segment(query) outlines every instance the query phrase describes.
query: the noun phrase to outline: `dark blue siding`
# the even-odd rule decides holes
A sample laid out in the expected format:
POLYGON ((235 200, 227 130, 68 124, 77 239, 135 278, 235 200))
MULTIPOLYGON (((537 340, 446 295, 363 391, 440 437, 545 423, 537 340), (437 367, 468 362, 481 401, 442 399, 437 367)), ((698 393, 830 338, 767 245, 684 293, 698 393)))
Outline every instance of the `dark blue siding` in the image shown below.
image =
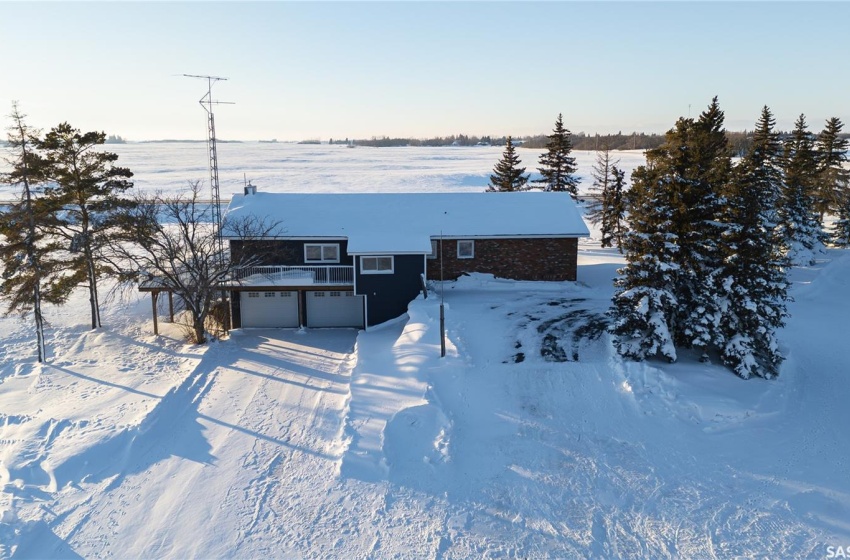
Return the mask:
POLYGON ((338 244, 340 261, 336 263, 308 263, 312 265, 335 264, 349 266, 353 265, 353 258, 347 254, 347 240, 331 241, 278 240, 262 240, 258 241, 244 240, 231 240, 231 254, 233 262, 239 262, 243 254, 257 255, 259 262, 253 264, 262 265, 269 265, 292 266, 305 265, 305 257, 304 244, 338 244))
POLYGON ((421 276, 424 272, 424 255, 395 255, 394 260, 394 274, 361 274, 359 257, 355 257, 356 291, 357 295, 366 295, 367 307, 367 326, 373 326, 397 317, 406 312, 408 304, 417 296, 421 289, 421 276))
POLYGON ((237 329, 241 328, 241 305, 240 292, 236 291, 230 291, 231 301, 231 324, 232 328, 237 329))

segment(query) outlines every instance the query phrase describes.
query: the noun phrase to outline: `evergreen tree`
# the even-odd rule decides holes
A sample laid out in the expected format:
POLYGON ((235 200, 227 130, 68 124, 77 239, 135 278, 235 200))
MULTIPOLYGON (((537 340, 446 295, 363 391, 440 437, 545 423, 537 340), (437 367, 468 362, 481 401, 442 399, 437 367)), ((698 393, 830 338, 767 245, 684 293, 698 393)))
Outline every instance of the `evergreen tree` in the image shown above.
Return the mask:
POLYGON ((724 267, 717 279, 721 309, 720 326, 723 336, 722 361, 743 379, 755 376, 770 378, 776 377, 782 359, 774 333, 785 323, 788 284, 786 269, 787 262, 777 231, 776 207, 781 195, 782 178, 780 168, 781 148, 773 117, 769 109, 765 106, 756 125, 751 148, 735 169, 723 218, 729 226, 724 233, 724 267))
POLYGON ((603 212, 601 222, 601 247, 607 247, 615 246, 622 252, 622 246, 625 233, 627 229, 626 222, 625 172, 613 164, 611 171, 613 180, 609 185, 607 190, 603 195, 603 212))
POLYGON ((813 136, 807 129, 804 115, 800 115, 795 124, 795 131, 784 141, 782 163, 784 182, 782 196, 778 210, 779 232, 792 264, 807 265, 814 264, 816 254, 822 253, 825 237, 814 209, 814 195, 818 172, 816 155, 813 136))
POLYGON ((596 160, 592 168, 591 174, 593 182, 589 190, 592 195, 587 204, 586 217, 588 221, 595 225, 601 223, 603 214, 603 201, 609 186, 613 180, 612 166, 620 162, 612 160, 611 151, 609 146, 606 142, 599 151, 597 149, 596 160))
POLYGON ((816 148, 818 163, 818 176, 815 197, 815 211, 819 217, 819 221, 823 227, 825 214, 832 212, 839 213, 840 205, 847 197, 847 191, 850 187, 850 169, 844 166, 848 160, 848 139, 840 136, 843 125, 840 119, 834 117, 826 121, 825 129, 817 137, 816 148))
POLYGON ((0 261, 3 265, 2 277, 0 277, 0 296, 8 301, 7 313, 18 312, 22 314, 33 313, 36 334, 37 358, 39 362, 45 361, 44 323, 42 303, 47 299, 43 293, 44 267, 48 258, 44 253, 45 248, 42 237, 36 226, 43 217, 37 215, 37 209, 34 203, 36 184, 40 181, 41 161, 34 147, 38 140, 38 131, 30 128, 27 123, 14 102, 11 116, 13 123, 8 132, 8 145, 14 155, 6 160, 12 170, 1 177, 2 183, 20 188, 20 200, 0 214, 0 261))
POLYGON ((620 160, 613 161, 607 143, 597 153, 597 159, 591 173, 594 181, 590 190, 593 195, 589 200, 587 207, 586 217, 592 224, 600 224, 601 238, 601 247, 607 247, 616 246, 622 253, 622 246, 623 236, 626 230, 625 218, 626 214, 625 181, 625 173, 616 167, 620 160))
POLYGON ((571 155, 572 150, 571 135, 570 131, 563 127, 562 114, 559 114, 552 134, 547 136, 546 152, 540 155, 539 162, 542 167, 538 168, 543 178, 534 182, 541 185, 547 191, 569 192, 574 200, 578 197, 577 185, 579 181, 574 175, 577 169, 576 160, 571 155))
POLYGON ((516 152, 510 136, 506 138, 506 147, 502 159, 498 162, 494 168, 494 174, 490 176, 490 183, 487 189, 488 192, 507 192, 523 190, 528 180, 528 176, 524 174, 526 169, 519 166, 521 162, 516 152))
POLYGON ((101 325, 99 309, 98 281, 101 277, 119 272, 99 257, 99 251, 110 244, 117 232, 111 219, 131 205, 130 201, 119 196, 134 185, 129 179, 134 174, 128 169, 115 166, 116 154, 99 150, 106 140, 104 132, 90 132, 82 134, 65 122, 50 130, 38 146, 44 154, 47 176, 54 184, 46 189, 41 200, 50 216, 41 226, 51 235, 64 239, 70 251, 64 275, 51 281, 50 289, 59 297, 66 297, 76 287, 82 284, 88 287, 91 312, 91 324, 93 329, 101 325))
POLYGON ((731 167, 731 159, 723 125, 724 116, 715 98, 698 120, 681 118, 667 134, 663 145, 647 153, 647 164, 638 168, 633 175, 630 233, 626 234, 624 247, 628 263, 617 282, 618 291, 614 299, 615 333, 619 350, 626 356, 640 357, 634 350, 637 340, 642 338, 648 341, 637 343, 638 348, 660 351, 668 359, 675 359, 675 346, 705 350, 723 339, 716 323, 721 310, 717 305, 715 281, 720 263, 720 249, 717 243, 723 229, 717 220, 723 201, 720 192, 725 189, 731 167), (651 334, 640 326, 653 324, 647 319, 651 314, 655 323, 651 334))
POLYGON ((846 247, 850 246, 850 188, 841 193, 837 206, 837 214, 832 235, 832 242, 839 247, 846 247))
POLYGON ((627 265, 618 271, 619 276, 615 280, 615 294, 611 311, 614 345, 622 356, 637 360, 661 356, 672 362, 678 359, 673 339, 672 326, 678 302, 675 292, 676 277, 679 272, 675 254, 678 249, 678 239, 671 229, 668 217, 672 211, 671 190, 653 188, 659 183, 660 175, 651 165, 638 167, 633 174, 633 180, 630 230, 626 234, 623 241, 627 265))

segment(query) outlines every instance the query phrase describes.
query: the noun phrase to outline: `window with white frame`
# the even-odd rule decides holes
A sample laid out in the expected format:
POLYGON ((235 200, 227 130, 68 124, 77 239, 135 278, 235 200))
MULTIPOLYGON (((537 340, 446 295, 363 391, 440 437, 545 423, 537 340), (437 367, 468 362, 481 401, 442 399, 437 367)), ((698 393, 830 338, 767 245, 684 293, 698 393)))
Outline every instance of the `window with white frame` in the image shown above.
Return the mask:
POLYGON ((361 256, 361 274, 392 274, 394 271, 394 257, 390 256, 361 256))
POLYGON ((304 244, 305 258, 305 263, 339 263, 339 244, 304 244))
POLYGON ((431 240, 431 252, 428 256, 428 259, 436 259, 438 255, 439 241, 437 240, 431 240))
POLYGON ((470 259, 474 258, 474 240, 457 240, 457 258, 462 259, 470 259))
POLYGON ((259 292, 248 292, 248 297, 251 298, 259 298, 260 296, 259 292))

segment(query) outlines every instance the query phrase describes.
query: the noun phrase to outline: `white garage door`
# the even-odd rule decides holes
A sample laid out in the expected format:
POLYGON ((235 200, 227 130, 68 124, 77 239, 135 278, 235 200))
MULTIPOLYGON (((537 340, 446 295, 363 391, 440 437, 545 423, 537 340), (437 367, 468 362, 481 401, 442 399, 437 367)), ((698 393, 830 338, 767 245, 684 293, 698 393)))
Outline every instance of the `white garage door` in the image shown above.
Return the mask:
POLYGON ((363 296, 356 296, 350 291, 309 291, 307 295, 307 327, 363 327, 363 296))
POLYGON ((298 308, 298 295, 296 291, 270 291, 266 292, 242 292, 240 300, 242 327, 247 328, 294 327, 299 327, 298 308))

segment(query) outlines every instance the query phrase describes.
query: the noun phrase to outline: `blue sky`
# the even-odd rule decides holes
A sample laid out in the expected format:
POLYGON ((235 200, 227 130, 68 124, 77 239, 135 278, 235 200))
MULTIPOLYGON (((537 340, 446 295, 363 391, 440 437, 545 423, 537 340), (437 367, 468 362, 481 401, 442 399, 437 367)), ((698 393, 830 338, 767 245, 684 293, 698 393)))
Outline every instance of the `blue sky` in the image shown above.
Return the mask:
POLYGON ((230 79, 213 87, 216 98, 237 103, 216 108, 217 136, 228 139, 289 139, 466 134, 520 135, 549 132, 559 111, 572 132, 665 131, 682 115, 696 115, 718 94, 730 129, 751 128, 763 104, 771 107, 781 128, 790 128, 799 113, 805 113, 812 129, 820 130, 825 119, 834 116, 850 123, 850 2, 664 2, 284 2, 0 3, 0 110, 6 115, 16 99, 34 126, 48 128, 64 120, 85 130, 97 129, 132 139, 205 138, 205 116, 197 102, 206 91, 206 83, 179 76, 184 73, 219 75, 230 79))

